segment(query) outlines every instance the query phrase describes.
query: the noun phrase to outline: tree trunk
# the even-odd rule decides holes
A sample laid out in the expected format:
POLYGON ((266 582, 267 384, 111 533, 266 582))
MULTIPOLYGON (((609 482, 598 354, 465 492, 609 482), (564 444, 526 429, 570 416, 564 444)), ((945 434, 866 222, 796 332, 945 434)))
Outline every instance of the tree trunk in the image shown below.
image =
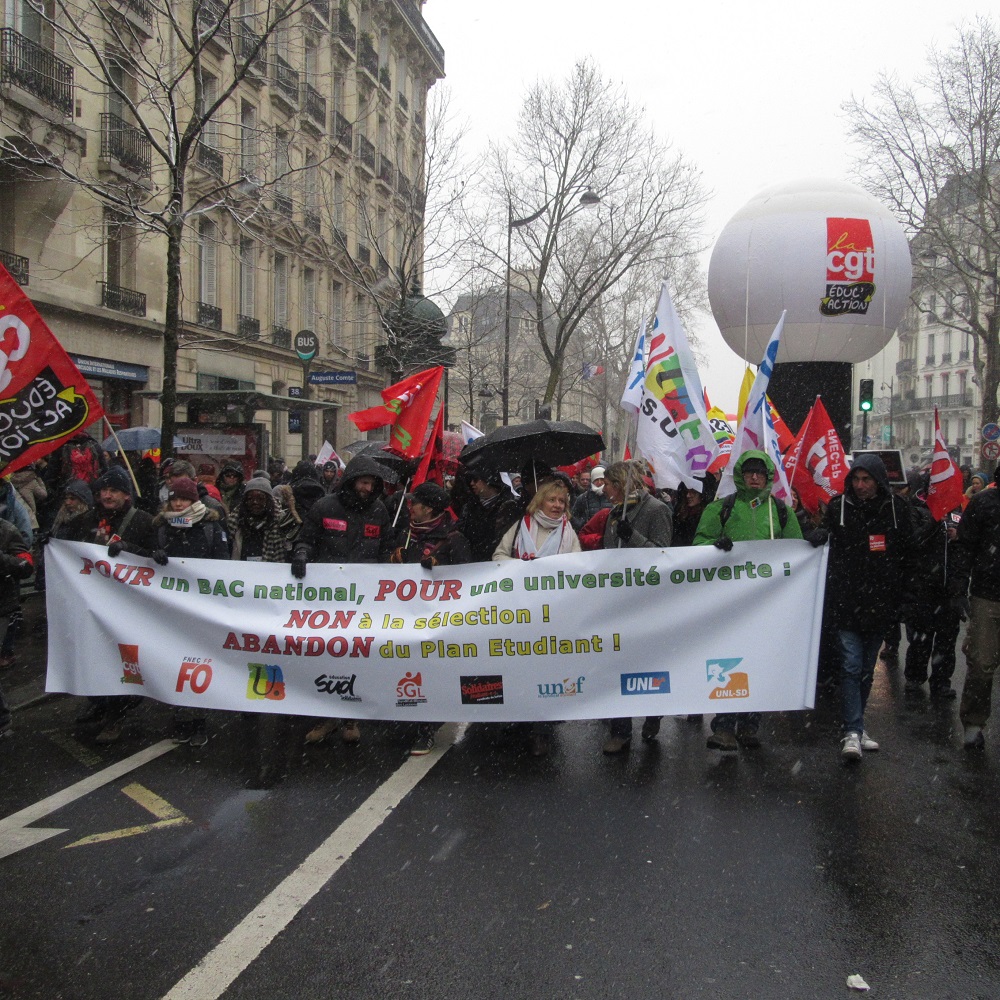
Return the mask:
POLYGON ((984 360, 981 385, 982 399, 982 425, 993 422, 997 422, 1000 415, 1000 407, 997 402, 997 392, 1000 385, 1000 338, 996 329, 997 321, 990 322, 989 335, 980 342, 984 360))
MULTIPOLYGON (((181 320, 180 313, 181 283, 181 249, 183 233, 183 219, 175 218, 171 223, 167 232, 166 300, 163 339, 163 369, 161 399, 161 461, 174 455, 173 445, 176 427, 175 413, 177 402, 177 358, 181 320)), ((175 204, 180 206, 182 196, 177 191, 175 204)))

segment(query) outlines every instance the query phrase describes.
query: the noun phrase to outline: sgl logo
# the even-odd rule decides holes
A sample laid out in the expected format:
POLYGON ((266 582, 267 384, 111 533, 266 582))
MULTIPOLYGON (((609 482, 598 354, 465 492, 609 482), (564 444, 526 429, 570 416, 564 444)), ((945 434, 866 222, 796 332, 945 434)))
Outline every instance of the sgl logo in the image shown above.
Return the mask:
POLYGON ((145 685, 139 665, 139 648, 137 644, 127 644, 119 643, 118 646, 123 667, 123 675, 120 681, 125 684, 145 685))
POLYGON ((715 700, 745 698, 749 696, 749 678, 747 672, 737 672, 733 669, 743 661, 741 657, 706 660, 706 670, 708 683, 715 685, 710 693, 709 698, 715 700))
POLYGON ((665 694, 670 694, 670 676, 668 671, 655 672, 629 673, 620 675, 622 695, 665 694))
POLYGON ((537 698, 552 698, 576 696, 582 692, 582 687, 586 676, 580 676, 574 681, 569 678, 565 678, 561 681, 537 685, 538 693, 537 698))
POLYGON ((205 660, 193 658, 182 662, 177 679, 176 690, 179 694, 187 686, 193 694, 203 694, 208 688, 211 682, 213 673, 210 658, 205 660))
POLYGON ((396 707, 412 707, 426 703, 427 699, 422 692, 422 673, 418 671, 414 673, 406 672, 396 685, 396 707))
POLYGON ((269 665, 257 663, 248 663, 248 682, 246 696, 247 700, 283 700, 285 696, 285 685, 281 668, 277 665, 269 665))

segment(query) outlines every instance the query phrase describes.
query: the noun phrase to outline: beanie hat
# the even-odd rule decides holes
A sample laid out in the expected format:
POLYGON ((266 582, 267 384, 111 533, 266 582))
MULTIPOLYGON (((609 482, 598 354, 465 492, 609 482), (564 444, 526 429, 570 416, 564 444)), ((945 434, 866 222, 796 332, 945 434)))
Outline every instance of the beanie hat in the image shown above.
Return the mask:
POLYGON ((169 476, 185 476, 193 479, 195 476, 195 470, 193 464, 185 460, 174 460, 169 468, 169 476))
POLYGON ((245 494, 252 492, 260 492, 273 497, 273 489, 269 479, 262 477, 255 477, 247 482, 245 488, 245 494))
POLYGON ((193 503, 199 500, 199 496, 198 487, 194 480, 187 477, 178 477, 171 482, 168 494, 168 501, 177 498, 187 499, 193 503))
POLYGON ((82 480, 74 479, 69 482, 65 489, 65 495, 75 497, 83 502, 89 507, 93 507, 93 496, 89 487, 82 480))
POLYGON ((426 482, 421 484, 413 490, 411 495, 413 500, 425 505, 437 512, 444 511, 451 503, 450 494, 443 488, 431 482, 426 482))
POLYGON ((298 462, 292 471, 290 479, 292 483, 307 479, 317 480, 318 476, 318 471, 314 463, 307 459, 303 459, 298 462))
POLYGON ((604 478, 605 472, 605 468, 601 466, 595 466, 591 471, 591 477, 592 481, 599 478, 604 478))
POLYGON ((123 468, 116 466, 111 466, 93 483, 92 491, 95 495, 103 489, 114 489, 132 497, 133 489, 131 480, 128 474, 123 468))

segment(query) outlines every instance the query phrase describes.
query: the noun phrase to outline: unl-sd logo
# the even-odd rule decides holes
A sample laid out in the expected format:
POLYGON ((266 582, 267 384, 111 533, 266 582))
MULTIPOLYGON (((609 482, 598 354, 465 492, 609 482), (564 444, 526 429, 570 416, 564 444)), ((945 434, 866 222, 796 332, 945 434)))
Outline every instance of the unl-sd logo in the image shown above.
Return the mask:
POLYGON ((248 663, 248 681, 246 693, 246 698, 250 700, 283 700, 285 696, 285 684, 281 667, 273 664, 248 663))
POLYGON ((631 673, 620 675, 622 695, 663 694, 670 694, 670 676, 668 671, 655 672, 631 673))
POLYGON ((742 662, 742 658, 726 658, 706 661, 707 681, 714 686, 708 697, 714 700, 744 698, 749 697, 749 678, 747 672, 738 672, 733 669, 742 662))

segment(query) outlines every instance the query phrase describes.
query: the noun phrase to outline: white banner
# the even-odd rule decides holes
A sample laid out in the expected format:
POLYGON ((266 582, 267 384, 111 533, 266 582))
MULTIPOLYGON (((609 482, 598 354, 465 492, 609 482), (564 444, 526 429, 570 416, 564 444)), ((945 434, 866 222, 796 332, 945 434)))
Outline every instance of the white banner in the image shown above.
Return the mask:
POLYGON ((736 543, 729 554, 709 546, 665 550, 625 549, 424 570, 419 566, 311 564, 304 581, 294 579, 287 564, 173 559, 165 568, 126 554, 112 560, 100 546, 54 540, 46 549, 47 609, 50 632, 47 690, 85 695, 142 694, 170 704, 206 708, 384 720, 459 721, 517 721, 800 709, 813 706, 827 553, 798 540, 736 543))

